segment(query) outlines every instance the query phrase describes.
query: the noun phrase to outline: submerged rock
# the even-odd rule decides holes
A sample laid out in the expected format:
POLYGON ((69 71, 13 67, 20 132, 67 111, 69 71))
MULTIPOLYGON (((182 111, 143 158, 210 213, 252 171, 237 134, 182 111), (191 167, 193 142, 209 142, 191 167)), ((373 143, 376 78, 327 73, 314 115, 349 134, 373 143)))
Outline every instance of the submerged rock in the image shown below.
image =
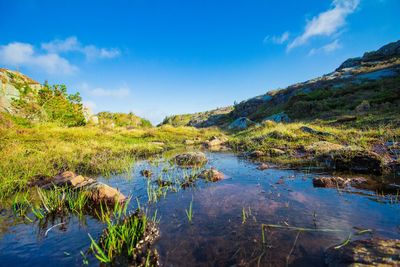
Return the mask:
POLYGON ((183 153, 175 156, 173 160, 177 165, 182 166, 188 167, 201 166, 205 164, 208 160, 205 154, 201 152, 186 152, 188 153, 183 153))
POLYGON ((265 156, 265 153, 261 151, 257 150, 253 151, 248 154, 248 157, 253 158, 257 158, 265 156))
POLYGON ((140 172, 142 176, 146 177, 148 178, 152 176, 153 174, 151 170, 143 169, 145 170, 141 170, 141 172, 140 172))
POLYGON ((325 262, 329 267, 350 266, 400 266, 400 240, 392 239, 376 239, 361 240, 353 241, 346 245, 339 248, 331 247, 325 253, 325 262))
POLYGON ((102 183, 98 182, 91 184, 84 188, 84 189, 89 191, 90 192, 90 196, 93 201, 98 203, 101 202, 113 203, 118 202, 123 202, 127 199, 126 198, 120 191, 112 187, 102 183))
POLYGON ((264 170, 269 169, 269 165, 265 163, 260 164, 257 168, 259 170, 264 170))
POLYGON ((205 170, 200 173, 199 178, 205 179, 209 181, 214 182, 219 181, 224 179, 224 174, 213 168, 210 169, 206 170, 205 170))
POLYGON ((335 188, 343 188, 347 186, 347 185, 351 185, 351 186, 363 189, 364 188, 368 188, 373 185, 366 179, 362 177, 353 177, 349 178, 335 177, 316 177, 314 178, 313 179, 313 185, 314 187, 335 188))
POLYGON ((342 177, 316 177, 314 178, 313 179, 313 185, 314 187, 333 188, 342 188, 346 186, 348 182, 348 179, 340 178, 342 177))

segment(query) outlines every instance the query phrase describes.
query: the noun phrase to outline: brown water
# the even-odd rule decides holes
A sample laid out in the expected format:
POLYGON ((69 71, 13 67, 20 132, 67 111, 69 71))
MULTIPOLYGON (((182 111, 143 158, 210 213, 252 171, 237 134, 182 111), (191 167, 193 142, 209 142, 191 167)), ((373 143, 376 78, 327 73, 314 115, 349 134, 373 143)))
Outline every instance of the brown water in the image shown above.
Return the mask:
MULTIPOLYGON (((314 188, 312 184, 312 178, 321 174, 292 170, 270 169, 262 171, 256 169, 257 165, 229 153, 209 153, 209 166, 215 167, 226 175, 227 179, 214 183, 198 182, 195 187, 168 194, 157 202, 148 207, 151 213, 156 210, 159 217, 161 236, 156 245, 163 266, 282 266, 288 264, 292 266, 324 266, 324 250, 330 246, 340 244, 353 232, 353 239, 370 237, 370 235, 356 236, 354 227, 373 230, 373 236, 387 238, 400 238, 400 203, 393 200, 396 195, 378 196, 374 192, 354 189, 342 190, 314 188), (265 245, 262 241, 261 224, 287 225, 313 229, 334 229, 338 232, 309 232, 284 229, 265 229, 265 245), (189 223, 185 212, 193 200, 193 222, 189 223), (248 216, 244 224, 242 217, 243 208, 248 216)), ((0 266, 82 266, 82 257, 79 251, 86 251, 90 244, 87 233, 99 238, 104 225, 88 215, 80 219, 74 216, 62 219, 64 224, 53 229, 44 237, 44 230, 61 222, 61 218, 46 222, 24 223, 14 217, 10 210, 2 210, 0 218, 0 266)), ((108 179, 98 178, 111 185, 117 187, 126 195, 131 195, 143 204, 147 202, 147 180, 139 174, 142 169, 152 169, 156 177, 162 174, 163 163, 157 166, 146 161, 137 163, 131 175, 115 176, 108 179)), ((96 259, 88 255, 89 265, 98 266, 96 259)), ((173 175, 182 175, 182 170, 178 168, 173 170, 173 175)), ((132 200, 132 210, 135 204, 132 200)))

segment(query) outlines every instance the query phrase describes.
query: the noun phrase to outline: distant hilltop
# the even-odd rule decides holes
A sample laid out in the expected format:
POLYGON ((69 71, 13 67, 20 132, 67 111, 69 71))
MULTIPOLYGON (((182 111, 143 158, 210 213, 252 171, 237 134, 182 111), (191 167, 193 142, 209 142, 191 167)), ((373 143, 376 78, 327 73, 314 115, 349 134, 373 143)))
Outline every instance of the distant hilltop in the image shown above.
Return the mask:
POLYGON ((400 40, 388 44, 375 51, 365 53, 362 57, 348 59, 344 62, 333 72, 314 79, 292 85, 284 89, 270 91, 263 95, 257 96, 229 107, 200 113, 170 116, 165 119, 163 124, 186 125, 198 127, 205 127, 216 126, 229 129, 244 129, 251 125, 267 120, 278 122, 286 122, 300 120, 308 120, 319 119, 332 120, 345 115, 354 117, 366 115, 370 113, 376 114, 384 112, 392 112, 398 110, 400 105, 399 99, 400 71, 400 40))

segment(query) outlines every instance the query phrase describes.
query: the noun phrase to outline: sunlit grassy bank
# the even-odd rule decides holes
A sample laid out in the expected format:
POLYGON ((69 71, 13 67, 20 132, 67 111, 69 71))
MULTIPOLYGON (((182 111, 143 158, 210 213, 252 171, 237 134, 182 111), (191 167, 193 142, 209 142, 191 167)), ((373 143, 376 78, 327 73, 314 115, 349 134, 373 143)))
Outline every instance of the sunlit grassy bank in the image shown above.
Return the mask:
POLYGON ((64 170, 70 170, 78 173, 91 175, 96 174, 106 175, 127 170, 133 163, 134 158, 159 153, 167 150, 184 146, 184 140, 189 139, 205 140, 220 133, 215 130, 199 130, 189 127, 177 127, 165 126, 157 128, 137 129, 129 130, 125 128, 101 128, 92 126, 65 128, 50 124, 38 124, 29 128, 17 125, 3 118, 0 128, 0 182, 0 196, 4 197, 16 191, 26 188, 28 182, 38 177, 51 177, 64 170))

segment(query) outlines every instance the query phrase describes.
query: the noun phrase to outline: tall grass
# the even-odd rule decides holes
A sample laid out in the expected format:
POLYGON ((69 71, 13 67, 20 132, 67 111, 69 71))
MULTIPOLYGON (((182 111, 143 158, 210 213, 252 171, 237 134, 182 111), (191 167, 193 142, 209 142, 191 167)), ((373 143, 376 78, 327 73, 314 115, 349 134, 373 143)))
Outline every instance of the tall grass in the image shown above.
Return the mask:
POLYGON ((127 214, 127 209, 130 201, 123 204, 116 203, 111 213, 110 210, 102 209, 102 216, 107 226, 98 242, 95 241, 89 233, 89 237, 91 242, 91 248, 98 260, 104 263, 110 263, 114 259, 120 255, 131 257, 134 255, 137 243, 144 237, 147 225, 147 217, 145 214, 138 211, 132 214, 127 214))
POLYGON ((204 131, 189 127, 177 127, 165 126, 157 128, 127 130, 126 128, 118 128, 110 129, 91 126, 63 128, 53 124, 38 124, 28 128, 5 121, 0 117, 0 173, 0 198, 8 197, 17 191, 26 189, 29 182, 33 181, 38 177, 51 178, 61 171, 70 170, 81 174, 94 175, 108 175, 128 171, 132 166, 135 158, 160 153, 168 149, 183 147, 183 140, 199 138, 205 140, 214 135, 222 134, 216 130, 204 131), (164 145, 159 143, 164 141, 164 145))

